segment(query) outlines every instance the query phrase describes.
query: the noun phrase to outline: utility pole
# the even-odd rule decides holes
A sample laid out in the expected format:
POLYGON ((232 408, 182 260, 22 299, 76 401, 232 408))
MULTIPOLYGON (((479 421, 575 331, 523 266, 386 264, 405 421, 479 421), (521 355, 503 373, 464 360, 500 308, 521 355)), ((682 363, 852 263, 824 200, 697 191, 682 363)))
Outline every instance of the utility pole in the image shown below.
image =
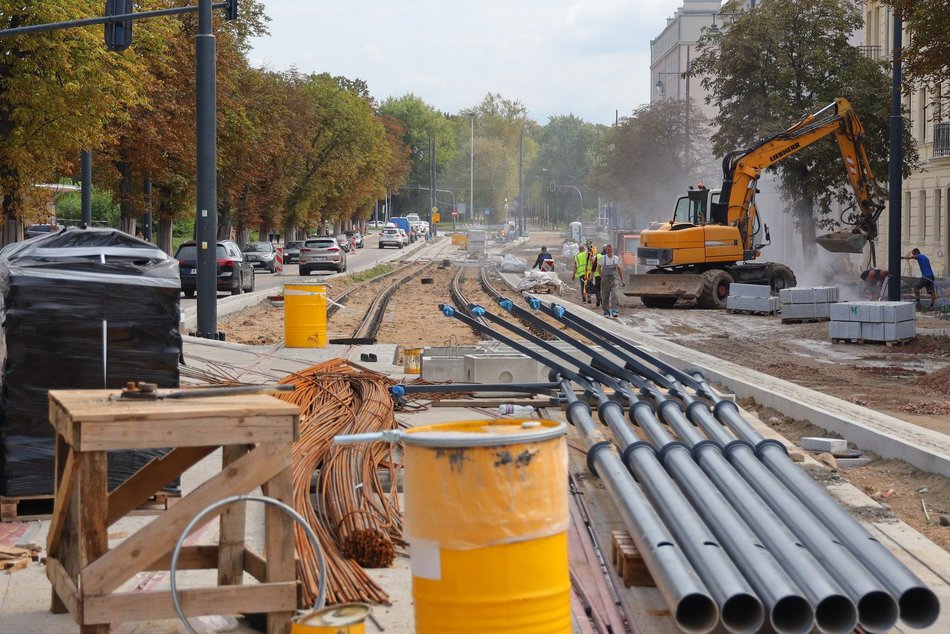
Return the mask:
POLYGON ((525 126, 522 126, 519 144, 519 230, 519 235, 524 235, 526 232, 524 203, 523 172, 523 150, 525 130, 525 126))
POLYGON ((197 183, 196 235, 197 247, 197 336, 212 339, 218 339, 217 323, 217 296, 216 253, 217 231, 216 187, 216 43, 212 28, 212 0, 199 0, 198 31, 196 38, 196 89, 197 183))
POLYGON ((92 227, 92 206, 91 202, 92 186, 92 160, 90 151, 86 150, 81 151, 81 212, 82 224, 86 227, 92 227))
POLYGON ((888 268, 890 276, 888 282, 888 301, 901 301, 901 241, 902 153, 903 119, 901 109, 901 88, 902 18, 900 12, 895 9, 893 16, 893 53, 892 76, 892 112, 890 118, 888 228, 888 268))
POLYGON ((470 148, 470 183, 469 218, 473 219, 475 214, 474 201, 474 124, 475 114, 473 110, 471 117, 470 148))
POLYGON ((429 133, 429 218, 429 230, 430 236, 434 231, 433 214, 436 207, 436 145, 433 132, 430 128, 429 133))

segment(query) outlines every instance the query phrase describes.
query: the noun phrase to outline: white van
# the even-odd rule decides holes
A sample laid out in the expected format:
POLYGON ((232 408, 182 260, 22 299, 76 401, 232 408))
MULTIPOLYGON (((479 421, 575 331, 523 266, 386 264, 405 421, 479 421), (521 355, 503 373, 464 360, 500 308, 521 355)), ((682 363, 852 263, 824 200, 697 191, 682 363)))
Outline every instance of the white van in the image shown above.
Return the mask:
POLYGON ((419 214, 413 213, 409 213, 411 214, 406 214, 405 218, 409 221, 410 225, 420 222, 421 218, 420 218, 419 214))

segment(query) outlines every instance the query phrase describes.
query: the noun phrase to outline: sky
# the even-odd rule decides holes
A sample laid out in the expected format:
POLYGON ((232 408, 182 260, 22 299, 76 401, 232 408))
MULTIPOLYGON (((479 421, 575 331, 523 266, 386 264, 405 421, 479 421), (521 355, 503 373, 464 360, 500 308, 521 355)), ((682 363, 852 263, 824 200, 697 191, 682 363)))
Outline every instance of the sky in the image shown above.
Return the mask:
POLYGON ((531 117, 543 125, 551 116, 573 114, 593 123, 612 124, 617 110, 622 117, 650 100, 650 40, 658 36, 683 0, 409 0, 262 0, 269 18, 270 36, 252 40, 251 63, 275 70, 286 70, 294 66, 303 73, 327 73, 365 80, 377 101, 412 93, 443 112, 455 113, 478 104, 491 91, 522 102, 531 117))

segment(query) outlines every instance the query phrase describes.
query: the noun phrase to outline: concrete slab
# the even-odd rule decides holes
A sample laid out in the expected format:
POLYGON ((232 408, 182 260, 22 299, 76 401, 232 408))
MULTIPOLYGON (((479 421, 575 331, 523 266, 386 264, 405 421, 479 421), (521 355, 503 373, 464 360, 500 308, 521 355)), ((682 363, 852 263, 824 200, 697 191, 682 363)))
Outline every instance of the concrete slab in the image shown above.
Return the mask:
POLYGON ((830 316, 830 303, 783 303, 781 309, 782 319, 828 319, 830 316))
POLYGON ((458 356, 422 356, 421 375, 424 380, 435 382, 453 382, 457 383, 466 381, 465 362, 464 357, 458 356))
POLYGON ((767 285, 732 283, 729 288, 729 297, 737 297, 758 298, 762 299, 769 298, 771 294, 771 288, 767 285))
POLYGON ((782 305, 797 304, 832 303, 838 301, 839 293, 839 288, 835 286, 831 287, 825 286, 819 287, 798 287, 787 289, 781 289, 779 295, 782 305))
POLYGON ((463 356, 465 382, 475 383, 529 383, 541 380, 542 370, 541 365, 533 359, 524 355, 472 354, 463 356))
POLYGON ((813 451, 833 453, 847 450, 848 446, 847 440, 821 437, 802 437, 800 444, 801 448, 807 451, 813 451))
MULTIPOLYGON (((780 306, 780 301, 778 297, 759 297, 737 296, 730 295, 727 299, 727 309, 730 310, 767 313, 773 313, 779 310, 780 306)), ((745 285, 749 287, 755 285, 745 285)))

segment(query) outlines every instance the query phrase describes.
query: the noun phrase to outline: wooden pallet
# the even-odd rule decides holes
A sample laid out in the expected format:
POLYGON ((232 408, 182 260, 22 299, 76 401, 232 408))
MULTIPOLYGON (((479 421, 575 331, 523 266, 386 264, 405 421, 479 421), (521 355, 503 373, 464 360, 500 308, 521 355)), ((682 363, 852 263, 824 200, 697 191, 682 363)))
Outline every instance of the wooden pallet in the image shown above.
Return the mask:
POLYGON ((831 338, 832 343, 848 343, 857 344, 880 345, 886 345, 887 347, 891 347, 905 345, 915 340, 915 336, 903 339, 888 341, 867 340, 858 338, 854 339, 843 338, 831 338))
POLYGON ((734 314, 758 315, 763 316, 770 316, 779 314, 780 310, 770 311, 755 311, 751 310, 731 309, 727 309, 727 312, 734 314))
POLYGON ((612 541, 612 561, 617 570, 618 575, 623 581, 625 587, 636 586, 656 586, 644 561, 637 550, 628 532, 621 530, 615 530, 611 532, 612 541))
MULTIPOLYGON (((50 519, 52 515, 54 500, 54 495, 38 495, 34 496, 0 496, 0 521, 28 521, 50 519)), ((162 491, 152 496, 147 502, 138 507, 134 513, 144 515, 167 510, 181 498, 180 493, 173 493, 162 491)))
POLYGON ((830 317, 820 317, 798 318, 792 318, 784 317, 780 320, 783 324, 806 323, 811 323, 826 322, 830 321, 830 317))

